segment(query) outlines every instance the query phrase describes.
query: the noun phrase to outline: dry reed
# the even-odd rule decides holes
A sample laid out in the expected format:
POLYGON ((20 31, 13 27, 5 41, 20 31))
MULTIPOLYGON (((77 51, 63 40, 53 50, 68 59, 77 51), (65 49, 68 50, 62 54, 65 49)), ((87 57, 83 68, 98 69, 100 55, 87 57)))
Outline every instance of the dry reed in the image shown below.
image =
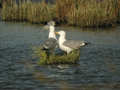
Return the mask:
POLYGON ((65 2, 60 3, 61 0, 57 0, 57 10, 58 15, 61 15, 58 18, 63 21, 65 20, 68 24, 73 25, 77 25, 82 27, 89 26, 98 26, 107 25, 115 23, 117 19, 116 6, 116 2, 113 0, 86 0, 88 1, 80 0, 75 0, 77 1, 69 0, 62 0, 65 2))
POLYGON ((56 0, 56 3, 54 4, 45 3, 45 1, 40 2, 38 3, 34 3, 28 0, 27 2, 19 2, 19 4, 14 3, 16 2, 11 2, 13 3, 9 5, 5 3, 4 4, 2 10, 2 20, 17 21, 27 21, 33 23, 43 23, 43 24, 49 21, 54 19, 59 23, 61 24, 74 25, 82 27, 103 26, 107 26, 115 24, 118 21, 120 21, 120 0, 75 0, 56 0))

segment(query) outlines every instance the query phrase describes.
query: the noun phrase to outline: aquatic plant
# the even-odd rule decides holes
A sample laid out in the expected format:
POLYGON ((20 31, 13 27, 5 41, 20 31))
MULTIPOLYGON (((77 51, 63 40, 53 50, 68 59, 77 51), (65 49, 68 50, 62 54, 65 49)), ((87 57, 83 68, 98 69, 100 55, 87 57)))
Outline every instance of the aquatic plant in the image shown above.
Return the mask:
POLYGON ((18 14, 19 16, 18 11, 18 7, 16 3, 14 2, 13 1, 11 5, 9 5, 6 3, 3 4, 2 11, 1 12, 2 16, 2 20, 6 20, 9 21, 18 19, 18 14))
POLYGON ((118 1, 117 9, 118 7, 118 22, 120 22, 120 0, 116 0, 118 1))
POLYGON ((51 20, 55 20, 60 24, 74 25, 82 27, 90 27, 97 26, 95 27, 102 26, 107 26, 115 24, 118 21, 120 21, 120 0, 56 0, 56 3, 53 4, 47 3, 43 0, 42 2, 32 2, 29 0, 26 1, 22 0, 19 1, 19 4, 16 4, 15 0, 10 0, 13 1, 9 4, 10 3, 4 3, 2 10, 2 20, 11 21, 25 21, 33 23, 38 23, 43 24, 51 20))
POLYGON ((53 6, 49 4, 47 4, 43 1, 40 3, 31 3, 31 4, 28 9, 28 19, 27 17, 28 21, 29 21, 33 23, 44 23, 53 19, 54 14, 53 13, 53 6))
POLYGON ((55 55, 52 55, 52 54, 48 56, 46 52, 47 51, 42 50, 40 47, 35 48, 33 49, 34 51, 34 55, 32 55, 38 58, 38 64, 40 65, 53 64, 73 64, 77 63, 78 59, 79 61, 80 51, 78 50, 76 50, 72 52, 69 54, 57 55, 59 54, 55 55))
POLYGON ((57 0, 57 8, 58 13, 61 13, 59 17, 57 18, 61 18, 59 19, 63 21, 65 20, 68 24, 73 25, 77 25, 82 27, 91 26, 99 26, 112 24, 116 22, 117 18, 117 13, 115 12, 116 10, 116 2, 113 0, 75 0, 77 1, 71 0, 62 0, 62 3, 61 0, 57 0))
POLYGON ((0 0, 0 8, 2 5, 2 0, 0 0))
POLYGON ((44 23, 48 21, 52 20, 52 18, 53 18, 55 14, 53 13, 54 9, 53 10, 54 6, 54 5, 47 4, 43 1, 38 3, 33 3, 29 0, 26 2, 24 0, 24 2, 20 0, 19 3, 19 4, 14 3, 16 2, 12 2, 12 5, 8 6, 7 5, 9 4, 5 3, 4 4, 2 10, 2 20, 11 21, 27 21, 33 23, 44 23))
POLYGON ((56 16, 59 22, 66 23, 66 19, 68 12, 69 12, 75 8, 74 6, 74 2, 76 1, 72 0, 56 0, 56 16))

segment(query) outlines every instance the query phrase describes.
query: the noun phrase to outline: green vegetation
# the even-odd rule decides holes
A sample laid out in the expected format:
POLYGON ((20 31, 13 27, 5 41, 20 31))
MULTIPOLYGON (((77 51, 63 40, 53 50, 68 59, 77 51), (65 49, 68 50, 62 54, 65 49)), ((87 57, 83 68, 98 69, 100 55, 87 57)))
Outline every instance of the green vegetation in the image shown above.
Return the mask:
POLYGON ((29 0, 25 2, 20 1, 19 4, 15 4, 17 3, 13 0, 13 2, 12 3, 8 5, 8 3, 4 3, 2 10, 2 20, 9 21, 27 21, 27 22, 43 24, 51 20, 56 20, 57 22, 57 23, 70 25, 83 27, 104 26, 112 25, 116 23, 118 21, 120 21, 120 0, 56 0, 56 3, 54 4, 45 3, 45 1, 44 0, 41 2, 37 3, 29 1, 29 0))
POLYGON ((36 47, 35 49, 34 47, 34 52, 33 56, 38 58, 39 59, 38 64, 40 65, 53 64, 73 64, 77 63, 78 59, 79 61, 80 52, 78 51, 74 51, 71 53, 67 55, 66 54, 62 55, 50 55, 49 58, 44 50, 40 50, 42 49, 40 47, 36 47))
POLYGON ((43 23, 48 21, 52 19, 52 14, 53 16, 52 12, 50 12, 52 8, 53 7, 49 8, 48 9, 49 5, 48 6, 45 2, 39 3, 33 3, 29 1, 27 2, 19 2, 19 5, 14 2, 13 2, 11 6, 8 6, 5 2, 3 7, 2 10, 2 20, 9 21, 28 21, 32 23, 43 23))

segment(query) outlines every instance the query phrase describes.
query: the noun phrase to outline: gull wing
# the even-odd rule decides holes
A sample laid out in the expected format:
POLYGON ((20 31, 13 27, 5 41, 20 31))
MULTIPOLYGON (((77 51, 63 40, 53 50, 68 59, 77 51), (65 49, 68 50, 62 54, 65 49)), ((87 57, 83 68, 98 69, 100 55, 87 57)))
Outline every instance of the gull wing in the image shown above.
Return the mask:
POLYGON ((85 42, 84 41, 74 40, 68 40, 66 41, 62 44, 73 49, 79 49, 80 47, 85 45, 85 42))
POLYGON ((57 40, 53 38, 50 38, 48 39, 44 42, 42 46, 44 47, 42 48, 48 49, 52 49, 56 48, 57 44, 58 46, 57 40))

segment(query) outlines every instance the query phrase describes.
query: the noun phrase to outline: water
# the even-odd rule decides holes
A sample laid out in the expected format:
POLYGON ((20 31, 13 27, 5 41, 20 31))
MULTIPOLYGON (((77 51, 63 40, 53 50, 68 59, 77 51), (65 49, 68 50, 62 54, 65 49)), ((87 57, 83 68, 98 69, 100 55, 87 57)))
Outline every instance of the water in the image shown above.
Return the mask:
POLYGON ((67 34, 67 39, 84 40, 89 41, 91 44, 85 47, 81 48, 79 61, 77 65, 64 65, 60 66, 53 65, 39 66, 36 64, 37 60, 32 57, 33 52, 32 48, 38 46, 47 38, 48 32, 47 30, 43 30, 43 28, 39 26, 35 25, 24 24, 16 23, 10 23, 0 22, 0 90, 120 90, 120 27, 105 29, 95 29, 97 30, 90 29, 86 30, 77 28, 59 27, 56 28, 58 32, 59 29, 66 30, 67 34))

